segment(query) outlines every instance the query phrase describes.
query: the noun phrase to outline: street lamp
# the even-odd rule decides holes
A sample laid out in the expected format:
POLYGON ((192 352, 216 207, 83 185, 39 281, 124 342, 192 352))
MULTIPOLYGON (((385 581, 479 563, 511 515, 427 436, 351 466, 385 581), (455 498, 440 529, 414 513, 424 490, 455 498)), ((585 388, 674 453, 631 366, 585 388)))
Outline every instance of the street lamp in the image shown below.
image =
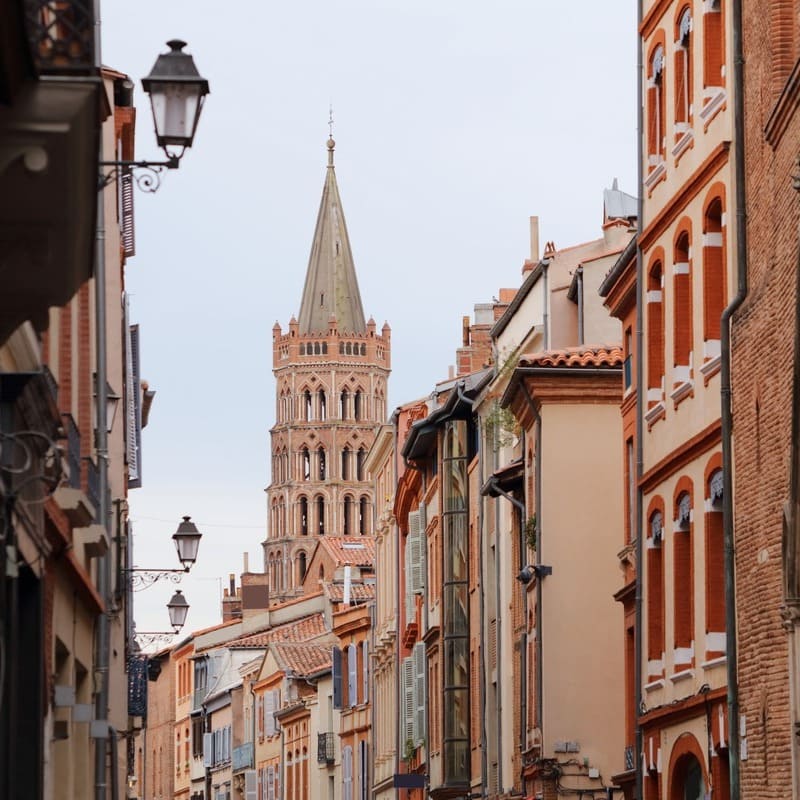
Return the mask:
MULTIPOLYGON (((188 573, 196 560, 200 541, 202 535, 191 520, 190 516, 184 516, 172 538, 175 544, 179 560, 183 566, 179 569, 155 569, 131 568, 124 570, 129 578, 131 589, 137 591, 148 587, 162 578, 166 578, 175 583, 180 582, 183 574, 188 573)), ((173 597, 171 602, 177 598, 173 597)))
POLYGON ((176 39, 166 42, 171 51, 159 55, 149 75, 142 79, 143 88, 150 98, 157 144, 164 150, 167 161, 100 161, 101 167, 113 167, 109 173, 100 175, 99 189, 104 188, 121 174, 133 174, 139 188, 148 192, 156 192, 160 185, 160 173, 165 169, 177 169, 186 149, 192 146, 197 126, 206 96, 210 92, 208 80, 201 77, 190 54, 183 52, 186 42, 176 39))
POLYGON ((134 631, 134 639, 140 647, 147 647, 157 643, 168 644, 178 634, 183 627, 190 607, 182 591, 177 589, 167 605, 170 623, 173 629, 172 631, 134 631))

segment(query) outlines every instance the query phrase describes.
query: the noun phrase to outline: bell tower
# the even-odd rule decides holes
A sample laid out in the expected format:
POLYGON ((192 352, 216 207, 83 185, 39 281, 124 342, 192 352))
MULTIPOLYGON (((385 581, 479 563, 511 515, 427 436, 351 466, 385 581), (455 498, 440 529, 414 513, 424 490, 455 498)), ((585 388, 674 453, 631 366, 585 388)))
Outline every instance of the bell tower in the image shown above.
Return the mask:
POLYGON ((373 319, 365 320, 352 253, 334 169, 334 139, 327 141, 328 163, 298 318, 292 317, 285 333, 277 322, 273 328, 273 372, 276 383, 276 424, 270 429, 272 468, 267 494, 268 510, 267 539, 263 542, 265 571, 268 575, 271 605, 303 594, 303 583, 316 590, 317 578, 305 574, 316 544, 321 536, 350 537, 372 536, 374 494, 364 469, 365 458, 379 426, 387 417, 387 386, 391 363, 391 330, 385 322, 379 332, 373 319))

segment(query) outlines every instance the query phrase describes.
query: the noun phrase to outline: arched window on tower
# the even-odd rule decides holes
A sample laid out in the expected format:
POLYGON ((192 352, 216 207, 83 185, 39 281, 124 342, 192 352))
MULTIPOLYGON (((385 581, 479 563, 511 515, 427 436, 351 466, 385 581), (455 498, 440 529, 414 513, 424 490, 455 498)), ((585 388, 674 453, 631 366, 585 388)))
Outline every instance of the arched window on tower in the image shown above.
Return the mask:
POLYGON ((303 401, 304 417, 303 417, 305 421, 311 421, 313 418, 312 404, 312 400, 310 391, 306 390, 303 394, 303 401))
POLYGON ((353 501, 351 496, 347 495, 344 499, 343 516, 343 533, 346 537, 352 533, 351 526, 353 508, 353 501))
POLYGON ((363 406, 363 393, 359 390, 355 392, 354 399, 354 419, 358 421, 362 419, 363 411, 362 404, 363 406))
POLYGON ((366 458, 366 451, 363 446, 359 448, 357 453, 356 466, 356 480, 360 481, 364 481, 364 466, 366 458))
POLYGON ((317 519, 318 535, 325 535, 325 502, 323 496, 319 495, 316 500, 317 519))
POLYGON ((301 472, 302 480, 306 481, 310 480, 311 471, 310 454, 307 447, 303 447, 300 452, 301 456, 301 472))
POLYGON ((301 496, 299 499, 299 521, 300 533, 304 536, 308 534, 308 500, 306 496, 301 496))
POLYGON ((350 472, 350 464, 351 452, 349 447, 345 446, 341 452, 341 479, 344 481, 348 481, 350 472))
POLYGON ((327 407, 326 394, 324 389, 320 388, 318 392, 319 418, 321 421, 325 421, 327 418, 327 407))
POLYGON ((297 583, 298 585, 302 584, 306 574, 307 568, 307 557, 305 551, 299 551, 297 559, 297 583))
POLYGON ((341 391, 340 397, 340 418, 343 420, 348 418, 349 394, 346 388, 341 391))
POLYGON ((367 496, 361 496, 359 504, 359 533, 362 535, 369 533, 369 520, 368 516, 369 510, 369 500, 367 496))
POLYGON ((323 446, 318 449, 318 472, 319 480, 324 481, 326 478, 326 452, 323 446))

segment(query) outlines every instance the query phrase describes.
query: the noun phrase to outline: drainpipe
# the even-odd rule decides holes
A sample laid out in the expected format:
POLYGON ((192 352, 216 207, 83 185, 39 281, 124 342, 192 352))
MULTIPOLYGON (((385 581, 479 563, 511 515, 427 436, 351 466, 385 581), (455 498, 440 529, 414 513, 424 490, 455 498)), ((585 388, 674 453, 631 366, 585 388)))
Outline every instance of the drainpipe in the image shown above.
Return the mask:
POLYGON ((746 199, 744 153, 744 64, 742 38, 742 0, 732 0, 734 67, 733 75, 734 91, 734 171, 736 222, 736 254, 737 294, 723 312, 721 323, 721 402, 723 481, 723 523, 725 590, 726 650, 730 786, 730 800, 740 800, 739 699, 738 692, 735 578, 735 551, 733 510, 732 409, 731 386, 731 326, 733 315, 744 301, 748 291, 747 276, 746 199))
MULTIPOLYGON (((481 714, 480 737, 481 763, 481 796, 486 798, 488 790, 488 766, 486 718, 486 677, 487 673, 486 662, 486 647, 480 647, 480 654, 479 707, 481 714)), ((478 573, 480 577, 479 607, 480 642, 486 642, 484 579, 483 525, 484 521, 483 508, 484 498, 480 497, 479 502, 478 534, 480 538, 478 545, 478 573)), ((484 448, 479 446, 478 452, 479 458, 478 471, 482 481, 484 473, 484 448)), ((483 432, 479 417, 479 442, 483 441, 482 434, 483 432)))
MULTIPOLYGON (((643 797, 642 755, 643 751, 642 731, 639 719, 643 698, 643 633, 642 628, 643 618, 642 577, 644 567, 643 494, 641 479, 643 472, 643 443, 645 400, 643 363, 645 291, 642 251, 638 237, 643 229, 644 195, 644 160, 643 59, 643 43, 637 35, 637 176, 638 190, 637 213, 636 280, 636 329, 635 333, 636 365, 635 475, 636 487, 634 515, 636 564, 634 610, 634 746, 635 795, 638 799, 643 797)), ((643 17, 643 0, 638 5, 637 31, 641 29, 643 17)))
MULTIPOLYGON (((537 567, 542 565, 542 519, 541 514, 542 508, 541 485, 542 451, 542 419, 525 383, 521 380, 520 385, 527 404, 533 415, 536 426, 534 462, 536 534, 535 562, 537 567)), ((542 581, 537 572, 536 589, 536 695, 535 716, 540 732, 541 741, 544 742, 543 698, 543 670, 542 657, 543 653, 542 608, 543 595, 542 588, 542 581)), ((527 589, 526 591, 526 625, 527 623, 527 589)))
POLYGON ((583 269, 581 265, 576 269, 577 289, 578 319, 578 344, 583 346, 585 337, 584 332, 584 298, 583 269))
POLYGON ((545 258, 540 262, 542 266, 543 286, 543 311, 544 345, 544 351, 548 350, 550 338, 549 333, 549 283, 548 279, 549 259, 545 258))
MULTIPOLYGON (((108 503, 107 371, 105 245, 104 189, 97 192, 97 220, 95 262, 96 384, 96 448, 99 475, 97 520, 105 529, 106 535, 110 535, 110 517, 108 503)), ((98 559, 96 585, 98 593, 105 605, 97 620, 93 671, 97 689, 95 700, 95 751, 94 756, 95 800, 107 800, 107 774, 106 759, 109 742, 109 673, 110 651, 110 557, 107 553, 98 559)), ((101 68, 100 0, 94 0, 95 28, 95 57, 97 67, 101 68)), ((98 160, 103 161, 103 140, 101 131, 98 160)), ((116 773, 118 765, 112 760, 111 773, 116 773)))
MULTIPOLYGON (((399 621, 400 615, 400 585, 399 576, 401 547, 399 528, 396 521, 392 526, 395 540, 395 556, 396 560, 395 569, 395 612, 397 616, 397 622, 395 626, 395 654, 394 661, 395 683, 395 702, 396 742, 404 744, 405 739, 402 727, 401 715, 396 711, 401 708, 402 696, 400 659, 401 645, 401 633, 399 621)), ((399 453, 398 449, 399 435, 399 407, 392 414, 393 427, 394 483, 394 493, 396 498, 399 475, 399 453)), ((394 774, 400 774, 400 746, 394 748, 394 774)), ((404 459, 406 466, 410 466, 408 461, 404 459)))

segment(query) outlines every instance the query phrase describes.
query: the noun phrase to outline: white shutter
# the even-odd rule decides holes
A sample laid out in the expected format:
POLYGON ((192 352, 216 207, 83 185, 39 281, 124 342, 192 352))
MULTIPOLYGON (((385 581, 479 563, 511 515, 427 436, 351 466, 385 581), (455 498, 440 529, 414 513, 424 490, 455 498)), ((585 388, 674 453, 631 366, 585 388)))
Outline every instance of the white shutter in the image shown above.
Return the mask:
POLYGON ((414 700, 415 706, 414 729, 414 738, 415 744, 420 744, 425 738, 426 687, 426 665, 425 642, 419 642, 414 645, 412 653, 414 665, 414 700))
POLYGON ((275 734, 276 730, 274 714, 275 708, 275 693, 272 691, 268 691, 264 694, 263 701, 264 727, 264 732, 266 736, 271 736, 275 734))
POLYGON ((362 701, 366 704, 369 700, 369 687, 370 673, 369 650, 369 642, 365 639, 362 643, 362 701))
POLYGON ((357 656, 357 649, 355 644, 352 644, 347 647, 348 661, 348 704, 351 708, 358 704, 357 656))
POLYGON ((120 218, 121 238, 125 257, 135 256, 134 200, 134 175, 126 169, 119 177, 120 199, 120 218))
POLYGON ((274 766, 268 766, 267 769, 267 777, 266 781, 267 789, 267 800, 275 800, 275 792, 274 777, 275 771, 274 766))
POLYGON ((259 739, 263 738, 264 734, 263 699, 262 695, 256 695, 255 706, 255 711, 257 735, 259 739))
POLYGON ((245 787, 244 792, 244 800, 258 800, 257 794, 258 784, 256 770, 246 770, 244 774, 245 787))
POLYGON ((410 532, 406 539, 404 555, 404 577, 405 599, 405 613, 406 625, 410 624, 414 619, 415 613, 415 603, 412 582, 411 552, 412 548, 412 536, 410 532))
POLYGON ((126 415, 125 425, 126 457, 128 470, 129 488, 141 488, 140 459, 141 431, 141 398, 139 344, 139 325, 128 325, 129 309, 129 297, 125 295, 123 312, 124 316, 126 359, 125 409, 126 415))
POLYGON ((351 746, 343 747, 342 754, 342 765, 343 787, 342 800, 353 800, 353 751, 351 746))
POLYGON ((403 720, 404 740, 401 746, 401 750, 405 750, 406 743, 414 740, 415 699, 414 694, 415 681, 414 678, 414 663, 412 658, 408 657, 403 659, 402 666, 403 704, 403 720))
POLYGON ((214 734, 209 732, 203 734, 203 761, 204 767, 211 767, 214 763, 214 734))
POLYGON ((421 529, 421 519, 419 511, 409 512, 408 521, 409 532, 407 544, 411 551, 410 559, 411 573, 411 590, 415 593, 421 593, 423 588, 422 563, 421 551, 423 544, 423 539, 421 529))

